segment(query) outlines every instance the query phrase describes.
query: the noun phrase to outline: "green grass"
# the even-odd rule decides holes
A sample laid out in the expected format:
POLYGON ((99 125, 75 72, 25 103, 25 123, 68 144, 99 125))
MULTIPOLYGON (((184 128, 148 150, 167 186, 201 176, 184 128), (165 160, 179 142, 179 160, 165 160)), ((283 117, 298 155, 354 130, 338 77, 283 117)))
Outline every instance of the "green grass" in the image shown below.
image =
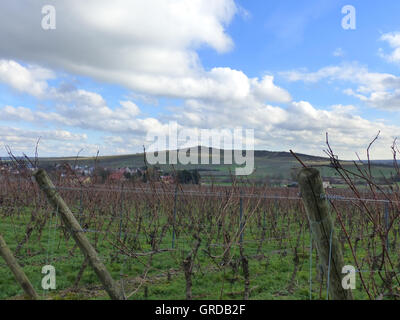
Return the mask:
MULTIPOLYGON (((42 298, 61 299, 108 299, 91 267, 87 267, 84 273, 77 291, 71 290, 83 260, 83 256, 77 247, 70 256, 74 246, 73 238, 66 240, 62 229, 55 229, 55 218, 52 224, 46 225, 40 238, 36 228, 29 241, 20 252, 18 259, 28 277, 42 298), (56 269, 57 279, 57 290, 48 293, 41 289, 41 268, 47 264, 53 265, 56 269)), ((293 292, 287 291, 294 265, 292 249, 299 229, 296 224, 292 224, 289 231, 290 239, 284 239, 282 243, 272 240, 263 243, 261 255, 257 256, 258 242, 253 241, 259 236, 248 229, 245 234, 245 253, 249 258, 251 299, 309 299, 309 237, 306 232, 302 237, 299 247, 300 267, 295 279, 293 292), (286 254, 273 252, 288 247, 286 254)), ((182 259, 189 251, 192 241, 191 237, 182 235, 177 238, 174 251, 160 253, 153 256, 152 268, 148 273, 146 281, 131 299, 185 299, 185 279, 181 267, 182 259), (167 275, 168 269, 171 275, 169 281, 167 275)), ((220 270, 204 252, 204 240, 196 261, 193 282, 193 295, 195 299, 242 299, 244 281, 240 263, 238 247, 234 245, 232 266, 220 270)), ((118 222, 111 227, 115 235, 107 240, 102 240, 103 234, 85 233, 93 244, 97 243, 96 249, 115 280, 120 281, 122 272, 127 294, 139 287, 140 282, 137 277, 143 274, 149 261, 149 257, 133 258, 125 258, 121 255, 116 255, 116 249, 109 243, 118 237, 118 222), (100 240, 95 242, 97 236, 100 240)), ((13 252, 24 234, 30 215, 30 210, 26 208, 19 216, 0 217, 0 231, 13 252)), ((3 265, 0 261, 0 299, 12 298, 23 294, 8 268, 3 265)), ((325 284, 320 298, 320 285, 316 278, 316 256, 314 250, 312 274, 313 289, 312 294, 313 299, 325 298, 325 284)), ((354 292, 355 299, 366 299, 367 297, 357 277, 357 288, 354 292)), ((160 246, 161 250, 171 248, 172 236, 170 230, 160 246)), ((150 246, 145 240, 145 235, 141 234, 141 248, 137 252, 146 252, 151 250, 150 246)), ((346 246, 345 255, 345 263, 353 264, 350 252, 346 246)), ((277 229, 284 228, 283 220, 278 214, 277 229)), ((223 249, 217 246, 212 255, 222 255, 223 249)), ((364 253, 361 249, 358 254, 361 259, 364 253)))

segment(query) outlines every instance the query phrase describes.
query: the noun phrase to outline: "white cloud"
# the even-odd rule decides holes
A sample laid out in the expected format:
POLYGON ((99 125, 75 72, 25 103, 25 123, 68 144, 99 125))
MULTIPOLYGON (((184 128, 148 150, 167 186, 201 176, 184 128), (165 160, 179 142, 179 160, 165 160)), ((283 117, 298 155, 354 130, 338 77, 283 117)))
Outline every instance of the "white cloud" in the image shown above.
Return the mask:
POLYGON ((240 127, 254 129, 257 148, 271 150, 287 150, 294 148, 299 152, 314 154, 324 156, 322 151, 325 147, 325 133, 329 132, 336 149, 342 157, 349 159, 355 159, 355 151, 364 156, 366 146, 380 129, 382 134, 375 153, 382 158, 391 158, 390 146, 393 141, 395 132, 399 132, 400 127, 389 125, 381 121, 370 121, 356 114, 357 110, 353 105, 334 105, 325 110, 316 108, 306 101, 292 102, 285 108, 246 100, 234 104, 230 103, 222 104, 211 104, 205 101, 193 100, 187 102, 182 111, 175 110, 174 118, 183 127, 192 129, 197 128, 220 129, 240 127))
POLYGON ((367 67, 361 66, 357 63, 349 64, 348 63, 335 66, 330 66, 322 68, 314 72, 308 72, 305 70, 295 70, 279 73, 289 81, 302 81, 308 83, 316 83, 323 80, 331 81, 337 81, 356 85, 355 90, 351 88, 344 89, 344 93, 358 98, 362 101, 373 107, 385 110, 390 110, 395 111, 400 110, 400 77, 387 73, 382 73, 370 72, 367 67))
POLYGON ((39 155, 50 156, 73 155, 77 153, 83 146, 88 151, 93 151, 95 148, 86 142, 87 138, 87 134, 80 134, 74 133, 64 130, 42 130, 22 129, 9 126, 0 126, 0 154, 6 154, 5 146, 9 146, 14 155, 20 156, 22 152, 32 156, 35 151, 36 144, 39 138, 41 138, 38 149, 39 155))
POLYGON ((25 139, 34 139, 36 142, 39 137, 41 137, 47 140, 66 141, 78 141, 87 139, 87 134, 78 134, 72 133, 68 131, 62 130, 50 130, 46 131, 40 130, 32 130, 20 129, 7 126, 0 126, 1 129, 0 142, 4 143, 8 141, 18 140, 25 139))
POLYGON ((333 53, 333 56, 338 57, 344 57, 345 53, 345 51, 341 48, 336 48, 333 53))
POLYGON ((276 102, 284 102, 282 103, 290 102, 292 98, 289 93, 285 90, 279 87, 274 84, 274 77, 266 74, 260 82, 258 79, 252 79, 252 83, 254 87, 254 93, 255 97, 261 101, 276 102))
POLYGON ((38 97, 40 97, 44 95, 48 87, 47 80, 51 79, 55 77, 54 73, 50 70, 35 66, 31 66, 25 67, 18 63, 12 60, 0 59, 0 82, 8 85, 14 89, 20 92, 29 94, 38 97))
POLYGON ((0 109, 0 120, 5 121, 16 121, 29 122, 37 125, 71 127, 79 128, 85 130, 94 130, 103 132, 126 133, 143 133, 153 126, 162 128, 162 124, 157 119, 151 118, 140 119, 136 117, 139 113, 138 107, 133 103, 129 101, 123 101, 121 107, 114 109, 109 108, 106 104, 99 105, 95 104, 75 104, 71 106, 63 105, 58 106, 55 111, 32 110, 24 107, 20 107, 6 106, 0 109))
MULTIPOLYGON (((41 130, 26 130, 9 126, 1 128, 0 143, 9 142, 21 149, 31 150, 40 135, 44 136, 42 152, 61 155, 74 154, 83 146, 86 154, 96 154, 96 145, 85 141, 86 135, 71 132, 94 130, 105 136, 99 138, 103 154, 127 153, 141 143, 147 131, 155 129, 165 133, 169 119, 176 119, 183 128, 233 128, 239 126, 255 129, 258 147, 273 150, 287 150, 294 147, 304 153, 322 154, 325 143, 325 132, 329 131, 339 151, 349 158, 354 158, 354 151, 361 152, 377 131, 382 129, 382 155, 390 155, 391 132, 399 132, 399 128, 379 121, 371 121, 354 114, 354 106, 333 106, 327 110, 318 109, 305 101, 293 101, 289 92, 277 85, 272 74, 250 79, 243 71, 225 67, 216 67, 206 70, 202 65, 196 50, 207 46, 222 54, 233 49, 234 43, 226 32, 226 27, 241 9, 231 0, 133 0, 129 1, 117 0, 77 0, 59 1, 55 4, 57 12, 57 30, 46 32, 41 29, 38 17, 45 0, 29 1, 9 1, 2 5, 2 18, 0 22, 0 43, 7 44, 0 47, 0 81, 19 91, 54 103, 52 108, 6 106, 0 109, 0 121, 35 125, 41 130), (143 116, 139 107, 127 98, 121 98, 118 106, 111 105, 98 93, 79 88, 51 87, 48 82, 55 74, 46 68, 85 76, 123 86, 133 91, 135 95, 156 99, 160 97, 172 97, 184 99, 184 106, 172 108, 173 114, 159 119, 143 116), (273 103, 287 104, 274 107, 273 103)), ((392 74, 374 73, 356 63, 323 68, 315 72, 293 71, 283 74, 291 81, 317 82, 322 80, 352 83, 356 88, 347 88, 346 92, 375 107, 398 110, 400 106, 400 78, 392 74)), ((386 41, 397 51, 397 38, 386 37, 386 41)), ((289 28, 304 24, 301 17, 299 23, 291 24, 289 28)))
POLYGON ((274 106, 263 102, 266 97, 263 90, 270 92, 275 90, 280 98, 285 97, 279 92, 279 88, 274 88, 272 76, 266 76, 260 81, 248 84, 248 90, 229 100, 188 99, 183 106, 172 108, 172 115, 163 119, 141 118, 139 107, 131 101, 120 101, 120 106, 113 109, 108 106, 104 98, 96 93, 80 89, 61 91, 52 88, 48 91, 60 101, 54 110, 46 110, 7 106, 0 109, 0 120, 29 123, 36 125, 57 126, 99 131, 104 134, 102 151, 112 154, 133 150, 137 151, 149 131, 163 133, 168 132, 168 120, 177 120, 181 128, 193 130, 208 128, 212 129, 241 127, 254 129, 258 147, 273 150, 287 150, 295 146, 305 152, 320 154, 325 142, 325 132, 330 132, 342 154, 354 159, 354 151, 362 152, 362 146, 370 140, 370 135, 380 129, 386 137, 385 143, 392 139, 391 132, 398 132, 399 128, 387 125, 378 121, 369 121, 353 113, 357 110, 352 106, 334 105, 328 110, 317 109, 306 101, 290 102, 290 95, 286 95, 287 107, 274 106))
MULTIPOLYGON (((257 149, 280 150, 288 150, 293 147, 299 152, 323 155, 322 151, 325 147, 325 133, 329 132, 335 148, 343 158, 355 159, 355 152, 362 154, 373 136, 381 129, 382 137, 376 149, 381 158, 390 158, 390 146, 394 138, 393 133, 400 132, 400 127, 388 125, 381 121, 371 121, 354 114, 356 110, 354 106, 333 105, 327 110, 317 109, 306 101, 292 102, 285 108, 244 100, 235 104, 212 104, 206 101, 190 100, 177 112, 168 119, 161 120, 153 118, 139 119, 133 103, 124 101, 119 108, 112 110, 105 105, 100 108, 100 112, 95 112, 100 106, 88 106, 78 109, 61 109, 51 112, 46 112, 19 107, 15 108, 9 106, 1 109, 2 119, 15 121, 19 119, 25 123, 39 124, 41 123, 72 127, 84 130, 93 129, 102 133, 100 147, 102 154, 120 154, 140 151, 142 145, 148 132, 168 133, 168 120, 178 120, 179 127, 195 131, 203 128, 216 129, 234 128, 238 127, 254 129, 257 149), (131 115, 120 115, 127 106, 134 111, 131 115)), ((29 151, 38 136, 44 136, 43 140, 70 140, 69 146, 74 146, 70 151, 47 148, 51 154, 63 151, 60 155, 65 155, 83 145, 80 139, 85 140, 87 135, 71 134, 67 130, 31 131, 16 129, 7 139, 1 134, 0 142, 20 146, 24 145, 29 151)), ((92 154, 96 147, 92 144, 84 144, 85 154, 92 154)))
MULTIPOLYGON (((214 101, 231 101, 249 99, 255 99, 261 102, 272 102, 285 103, 291 101, 291 96, 286 90, 275 85, 273 75, 265 75, 262 79, 256 78, 248 78, 243 72, 227 68, 214 68, 207 72, 198 72, 196 77, 178 78, 173 81, 168 77, 157 77, 156 82, 153 76, 137 77, 137 87, 147 94, 169 96, 187 99, 198 99, 214 101)), ((4 82, 12 87, 40 98, 65 103, 73 103, 80 106, 88 105, 100 108, 106 104, 103 98, 97 93, 74 88, 65 87, 55 88, 48 85, 47 80, 56 77, 52 71, 38 67, 31 67, 27 68, 12 60, 0 60, 0 71, 1 73, 1 64, 13 66, 10 75, 4 75, 4 82)), ((128 112, 136 114, 139 112, 139 108, 122 104, 125 115, 128 108, 132 109, 128 112)), ((0 81, 2 80, 0 73, 0 81)))
POLYGON ((120 101, 120 103, 122 107, 119 109, 117 109, 117 112, 120 112, 122 117, 128 118, 132 118, 137 116, 140 114, 140 110, 138 106, 134 103, 130 101, 120 101))
POLYGON ((390 32, 392 33, 387 33, 382 35, 380 39, 382 41, 386 41, 393 50, 390 54, 385 54, 381 48, 380 51, 380 55, 388 61, 391 62, 396 63, 400 63, 400 32, 390 32))
POLYGON ((24 0, 17 3, 9 2, 2 6, 2 18, 0 22, 0 42, 8 45, 0 47, 0 56, 49 66, 53 69, 62 69, 75 74, 88 76, 101 80, 122 85, 136 92, 153 95, 178 97, 209 98, 219 89, 223 92, 218 96, 234 94, 247 89, 237 87, 239 72, 226 68, 222 69, 216 68, 206 72, 201 65, 196 50, 204 46, 210 47, 221 53, 227 52, 233 48, 233 41, 226 33, 225 29, 239 10, 233 0, 194 0, 190 1, 182 0, 116 0, 112 2, 105 0, 94 0, 82 1, 78 0, 58 1, 55 5, 57 12, 57 30, 45 33, 40 26, 37 15, 24 13, 40 12, 46 1, 30 1, 24 0), (20 24, 17 29, 15 23, 20 24))

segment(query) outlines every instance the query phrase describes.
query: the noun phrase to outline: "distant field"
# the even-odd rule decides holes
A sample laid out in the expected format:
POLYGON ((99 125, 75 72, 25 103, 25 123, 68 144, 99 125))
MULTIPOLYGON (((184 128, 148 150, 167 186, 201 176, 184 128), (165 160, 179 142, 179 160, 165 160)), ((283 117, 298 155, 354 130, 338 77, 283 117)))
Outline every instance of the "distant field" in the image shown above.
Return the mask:
MULTIPOLYGON (((297 160, 289 153, 283 152, 255 151, 255 170, 252 175, 244 178, 255 181, 265 182, 267 178, 278 180, 293 180, 293 171, 301 166, 297 160)), ((141 167, 145 166, 143 154, 135 154, 133 155, 109 156, 94 158, 77 158, 72 157, 62 158, 41 158, 39 162, 43 165, 53 165, 57 163, 67 162, 72 164, 93 166, 95 162, 100 166, 112 168, 133 167, 141 167)), ((201 165, 184 165, 178 164, 173 166, 167 165, 159 165, 160 168, 166 172, 172 172, 173 170, 192 169, 199 169, 202 177, 202 182, 210 183, 227 184, 231 182, 230 173, 234 174, 236 166, 224 164, 223 152, 221 152, 221 165, 201 165)), ((299 156, 306 165, 318 168, 324 178, 332 177, 336 177, 337 175, 334 169, 330 167, 329 159, 300 154, 299 156)), ((372 172, 375 177, 380 177, 384 176, 388 178, 395 173, 393 167, 389 165, 391 161, 387 162, 382 161, 372 163, 372 172)), ((356 171, 355 165, 351 161, 341 163, 349 170, 356 171)), ((360 166, 366 168, 361 163, 360 166)))

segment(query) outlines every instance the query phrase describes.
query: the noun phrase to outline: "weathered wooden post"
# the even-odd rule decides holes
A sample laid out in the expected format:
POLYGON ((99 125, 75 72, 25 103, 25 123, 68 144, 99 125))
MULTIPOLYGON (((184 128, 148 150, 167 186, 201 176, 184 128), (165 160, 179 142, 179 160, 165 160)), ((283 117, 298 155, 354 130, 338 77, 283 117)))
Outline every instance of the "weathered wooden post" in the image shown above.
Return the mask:
POLYGON ((352 300, 353 298, 351 290, 347 290, 342 287, 342 269, 344 265, 344 261, 340 245, 334 230, 333 220, 330 214, 328 204, 325 197, 322 180, 320 176, 319 171, 313 168, 303 168, 298 175, 298 181, 303 201, 310 224, 313 237, 315 241, 317 250, 323 266, 325 267, 325 274, 330 274, 328 286, 329 286, 329 297, 334 300, 352 300), (330 271, 328 270, 330 265, 330 271))
POLYGON ((20 285, 26 294, 30 299, 37 300, 39 297, 36 292, 29 280, 15 258, 10 250, 7 245, 1 234, 0 235, 0 254, 4 259, 6 263, 10 269, 13 273, 17 281, 20 285))
POLYGON ((106 291, 113 300, 124 300, 122 293, 115 281, 113 279, 104 265, 101 261, 97 253, 84 234, 84 232, 80 225, 67 205, 57 191, 54 185, 44 170, 40 169, 33 174, 37 182, 42 191, 46 194, 48 200, 53 207, 59 212, 63 222, 66 226, 67 230, 71 232, 72 236, 82 251, 86 259, 87 259, 102 283, 106 291))

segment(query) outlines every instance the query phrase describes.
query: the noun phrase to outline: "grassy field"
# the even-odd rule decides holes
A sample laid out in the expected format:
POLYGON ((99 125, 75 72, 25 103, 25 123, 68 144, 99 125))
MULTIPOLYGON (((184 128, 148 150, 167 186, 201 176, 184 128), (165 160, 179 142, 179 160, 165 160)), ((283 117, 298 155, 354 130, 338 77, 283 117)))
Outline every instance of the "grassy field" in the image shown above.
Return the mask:
MULTIPOLYGON (((63 235, 51 228, 46 227, 41 237, 41 241, 28 246, 30 251, 24 250, 19 258, 27 275, 43 298, 60 299, 98 299, 109 298, 101 288, 93 270, 89 267, 84 272, 78 289, 73 291, 73 285, 84 259, 79 250, 75 250, 74 255, 69 255, 74 246, 73 240, 67 242, 63 239, 63 235), (57 290, 48 294, 39 288, 42 278, 41 269, 45 264, 51 264, 56 268, 57 276, 57 290)), ((295 280, 293 291, 289 293, 288 288, 293 270, 293 254, 290 250, 290 242, 283 244, 288 248, 279 253, 282 244, 276 243, 263 244, 261 253, 257 254, 258 248, 257 243, 245 243, 245 255, 254 256, 250 261, 251 287, 251 299, 309 299, 309 261, 308 240, 306 235, 303 240, 303 250, 299 253, 301 261, 295 280)), ((200 253, 197 261, 198 267, 193 280, 193 294, 195 299, 241 299, 243 295, 243 277, 240 271, 239 253, 237 248, 233 250, 232 266, 222 271, 215 266, 205 254, 200 253)), ((152 262, 152 268, 145 283, 131 299, 185 299, 185 279, 176 253, 165 252, 155 255, 152 262)), ((114 278, 120 281, 123 277, 127 293, 138 288, 142 280, 139 276, 143 274, 148 259, 125 258, 121 255, 117 255, 114 247, 106 242, 101 242, 96 248, 114 278)), ((22 291, 16 283, 11 273, 3 266, 0 270, 0 299, 10 298, 21 295, 22 291)), ((15 240, 16 235, 13 231, 6 232, 8 228, 12 230, 11 225, 2 222, 2 232, 13 251, 16 247, 15 240)), ((186 239, 178 239, 177 244, 179 251, 187 252, 190 248, 186 239)), ((21 232, 16 234, 19 239, 23 236, 23 227, 27 219, 17 219, 21 232)), ((171 248, 171 237, 167 237, 160 247, 171 248)), ((319 299, 318 283, 314 284, 313 299, 319 299)), ((361 292, 357 292, 359 298, 366 298, 361 292)), ((94 242, 94 235, 88 233, 89 238, 94 242)), ((34 231, 32 238, 37 238, 38 234, 34 231)), ((246 237, 244 241, 252 241, 251 237, 246 237)), ((313 271, 315 277, 315 260, 313 271)), ((324 289, 321 297, 325 296, 324 289)))
MULTIPOLYGON (((122 227, 115 212, 119 198, 115 198, 116 204, 107 197, 108 209, 98 203, 91 208, 87 202, 81 211, 78 193, 75 198, 70 197, 68 201, 74 212, 81 212, 80 222, 89 230, 86 234, 99 253, 114 278, 124 285, 126 295, 131 294, 130 299, 185 299, 186 282, 182 266, 183 260, 192 249, 198 233, 202 241, 194 263, 193 299, 243 299, 244 278, 237 234, 239 227, 238 201, 223 210, 214 199, 183 199, 177 207, 176 241, 172 246, 171 206, 166 198, 157 205, 141 194, 142 206, 130 206, 140 198, 126 199, 122 227), (160 250, 169 250, 147 256, 132 256, 132 253, 147 253, 153 250, 155 246, 160 250), (216 227, 221 219, 225 219, 220 230, 216 227), (228 243, 232 244, 226 257, 224 255, 228 243), (233 240, 227 242, 226 236, 233 240)), ((309 299, 310 295, 310 241, 308 227, 300 201, 287 201, 267 200, 257 207, 250 200, 244 203, 246 222, 243 243, 244 253, 249 262, 250 299, 309 299)), ((31 225, 33 229, 29 239, 19 250, 17 257, 27 275, 43 299, 108 299, 91 267, 85 268, 78 286, 73 287, 84 260, 82 255, 67 232, 63 229, 59 219, 51 214, 52 210, 25 206, 10 210, 0 209, 0 232, 14 252, 27 234, 27 226, 31 225), (57 275, 57 290, 45 293, 41 288, 41 268, 46 264, 54 265, 57 275)), ((21 297, 22 293, 11 273, 4 265, 0 263, 0 299, 11 299, 21 297)), ((314 249, 312 268, 312 299, 324 299, 326 295, 325 277, 321 275, 316 254, 314 249)), ((367 224, 363 229, 356 227, 366 223, 361 214, 350 207, 344 207, 349 216, 346 222, 354 239, 361 234, 370 231, 367 224)), ((362 239, 358 243, 357 255, 366 270, 374 266, 369 264, 371 238, 362 239)), ((354 292, 355 299, 366 299, 367 295, 357 278, 357 288, 354 292)), ((347 264, 354 264, 348 245, 342 240, 345 258, 347 264)), ((368 274, 369 283, 375 281, 378 286, 383 284, 378 274, 368 274)), ((391 236, 393 248, 393 260, 397 261, 397 237, 391 236)), ((337 225, 337 231, 341 240, 343 236, 337 225)), ((375 255, 379 247, 376 242, 375 255)), ((399 231, 394 229, 393 236, 399 231)))

